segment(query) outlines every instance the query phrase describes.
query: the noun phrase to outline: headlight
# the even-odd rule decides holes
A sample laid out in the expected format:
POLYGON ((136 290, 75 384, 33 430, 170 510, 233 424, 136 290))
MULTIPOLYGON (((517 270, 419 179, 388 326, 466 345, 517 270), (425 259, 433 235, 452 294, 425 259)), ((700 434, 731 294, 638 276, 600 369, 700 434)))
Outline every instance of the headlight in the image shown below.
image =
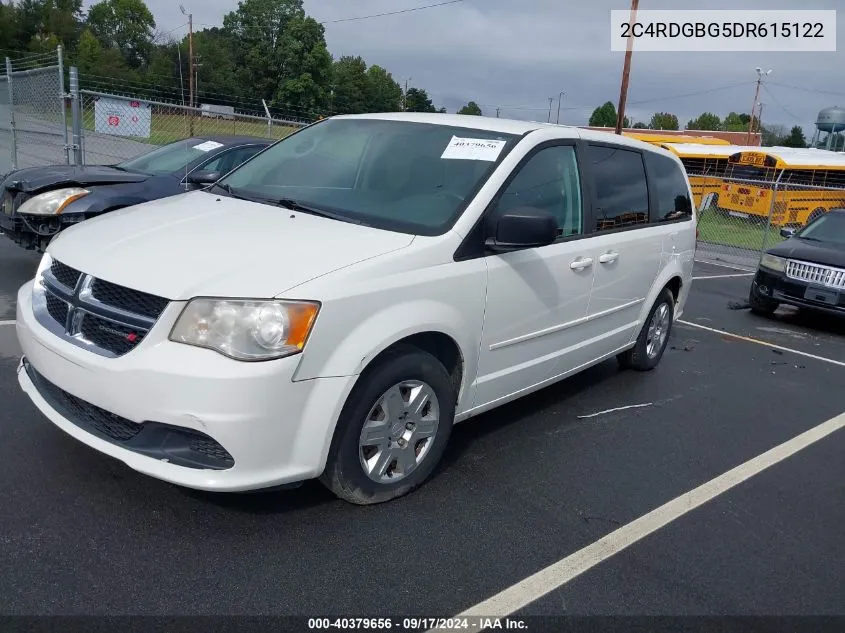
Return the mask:
POLYGON ((18 213, 32 215, 48 216, 61 214, 66 207, 71 203, 83 197, 87 196, 90 192, 85 189, 75 187, 59 189, 35 196, 24 202, 18 210, 18 213))
POLYGON ((786 265, 786 259, 765 253, 762 257, 760 264, 760 266, 776 271, 781 272, 785 271, 786 265))
POLYGON ((253 361, 274 359, 298 353, 303 349, 319 310, 319 304, 314 302, 299 302, 275 300, 250 300, 206 299, 192 299, 185 308, 174 326, 169 337, 171 341, 210 349, 237 360, 253 361))

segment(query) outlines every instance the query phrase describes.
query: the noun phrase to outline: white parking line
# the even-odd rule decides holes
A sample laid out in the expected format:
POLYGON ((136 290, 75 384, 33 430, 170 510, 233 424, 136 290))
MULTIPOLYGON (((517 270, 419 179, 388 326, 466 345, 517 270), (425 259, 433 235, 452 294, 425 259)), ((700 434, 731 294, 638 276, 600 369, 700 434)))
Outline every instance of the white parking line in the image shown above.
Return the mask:
POLYGON ((740 274, 711 275, 705 276, 693 277, 693 280, 722 279, 725 278, 732 278, 741 277, 754 276, 756 273, 742 273, 740 274))
POLYGON ((555 590, 607 559, 629 547, 635 543, 734 487, 824 438, 845 426, 845 412, 724 473, 689 492, 674 499, 591 544, 461 613, 457 617, 506 617, 555 590))
POLYGON ((9 325, 15 325, 16 321, 14 320, 9 320, 7 321, 0 321, 0 326, 9 325))
POLYGON ((683 320, 676 321, 681 324, 719 334, 727 335, 733 338, 790 353, 810 358, 835 365, 845 367, 845 362, 840 361, 782 346, 746 336, 739 335, 723 330, 717 329, 683 320))
POLYGON ((694 259, 694 262, 703 264, 736 270, 749 270, 749 267, 719 263, 707 260, 694 259))

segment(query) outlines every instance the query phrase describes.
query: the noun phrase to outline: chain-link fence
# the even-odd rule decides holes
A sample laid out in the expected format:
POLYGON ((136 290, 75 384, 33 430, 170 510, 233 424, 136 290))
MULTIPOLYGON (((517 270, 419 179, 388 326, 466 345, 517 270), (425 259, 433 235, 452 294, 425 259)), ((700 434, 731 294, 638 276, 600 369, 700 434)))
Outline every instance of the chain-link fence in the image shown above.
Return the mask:
POLYGON ((123 161, 151 151, 154 147, 190 138, 204 138, 234 136, 281 139, 304 124, 299 122, 248 115, 222 109, 195 108, 127 96, 81 90, 81 115, 82 159, 84 164, 107 164, 123 161))
POLYGON ((23 56, 13 59, 7 57, 5 61, 5 73, 0 92, 0 174, 17 168, 65 163, 69 162, 68 147, 68 132, 67 97, 64 87, 62 50, 60 46, 56 52, 23 56))
POLYGON ((781 172, 781 176, 768 180, 722 179, 689 175, 701 210, 698 223, 699 237, 696 258, 707 261, 724 262, 738 267, 751 269, 756 267, 763 252, 786 238, 781 229, 799 228, 834 208, 845 208, 845 185, 839 187, 797 184, 783 181, 788 178, 788 172, 781 172))

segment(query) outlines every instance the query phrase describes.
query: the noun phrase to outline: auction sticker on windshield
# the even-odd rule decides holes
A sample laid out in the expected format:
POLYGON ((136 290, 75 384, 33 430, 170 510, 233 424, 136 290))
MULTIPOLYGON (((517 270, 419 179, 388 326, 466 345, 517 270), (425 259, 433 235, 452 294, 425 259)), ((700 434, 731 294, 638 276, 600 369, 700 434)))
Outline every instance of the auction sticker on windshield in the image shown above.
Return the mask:
POLYGON ((200 151, 208 152, 223 146, 223 144, 217 142, 211 141, 206 142, 195 146, 192 148, 200 151))
POLYGON ((495 140, 464 138, 453 136, 450 142, 440 158, 445 159, 455 159, 488 161, 493 162, 497 160, 507 141, 499 140, 495 140))

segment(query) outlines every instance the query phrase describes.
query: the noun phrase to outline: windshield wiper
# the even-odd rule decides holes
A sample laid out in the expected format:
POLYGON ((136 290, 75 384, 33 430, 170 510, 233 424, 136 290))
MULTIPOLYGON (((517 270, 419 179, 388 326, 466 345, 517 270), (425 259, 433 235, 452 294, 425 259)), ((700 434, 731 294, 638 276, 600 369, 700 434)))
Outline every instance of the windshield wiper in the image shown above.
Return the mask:
POLYGON ((337 213, 310 205, 291 198, 280 198, 272 201, 276 204, 293 210, 317 216, 351 223, 360 225, 364 222, 352 219, 346 215, 337 213))

